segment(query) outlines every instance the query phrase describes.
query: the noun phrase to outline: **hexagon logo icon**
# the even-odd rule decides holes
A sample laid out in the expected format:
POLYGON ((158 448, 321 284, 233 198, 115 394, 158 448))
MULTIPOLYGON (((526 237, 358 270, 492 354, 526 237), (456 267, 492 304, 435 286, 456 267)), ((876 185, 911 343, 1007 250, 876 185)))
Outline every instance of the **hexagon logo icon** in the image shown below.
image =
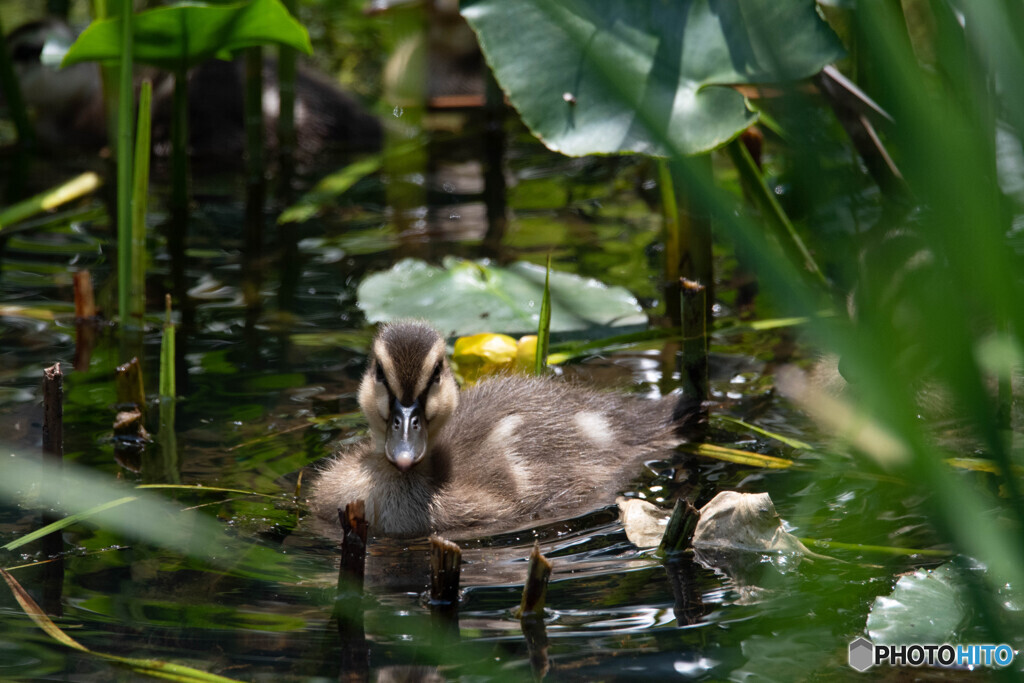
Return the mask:
POLYGON ((849 644, 849 657, 848 662, 851 667, 859 672, 865 671, 873 665, 874 655, 874 647, 872 642, 863 637, 860 637, 849 644))

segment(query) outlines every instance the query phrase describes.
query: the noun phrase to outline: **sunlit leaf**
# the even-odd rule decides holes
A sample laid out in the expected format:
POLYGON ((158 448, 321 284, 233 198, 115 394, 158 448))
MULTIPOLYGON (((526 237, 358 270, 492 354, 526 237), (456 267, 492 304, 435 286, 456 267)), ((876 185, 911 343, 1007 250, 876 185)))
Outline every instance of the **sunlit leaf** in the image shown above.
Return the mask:
POLYGON ((462 13, 476 32, 495 77, 528 126, 551 149, 571 155, 625 152, 666 154, 663 139, 671 139, 686 154, 705 152, 732 140, 756 118, 745 106, 744 97, 729 85, 785 81, 808 77, 843 54, 837 38, 816 13, 814 4, 801 0, 745 0, 727 3, 693 0, 658 2, 627 0, 470 0, 462 3, 462 13))
MULTIPOLYGON (((229 58, 232 52, 244 48, 273 43, 290 47, 307 54, 313 54, 307 30, 283 7, 279 0, 253 0, 246 3, 227 5, 209 5, 198 3, 185 3, 140 12, 134 18, 134 61, 167 68, 189 67, 213 58, 229 58)), ((63 66, 89 61, 112 62, 120 60, 120 19, 115 17, 92 22, 73 44, 62 62, 63 66)))
MULTIPOLYGON (((387 271, 370 275, 358 286, 358 303, 371 323, 406 318, 426 319, 446 335, 468 335, 483 332, 522 333, 535 331, 538 325, 546 269, 531 263, 517 262, 505 267, 447 257, 440 268, 415 259, 404 259, 387 271)), ((560 332, 605 327, 647 324, 635 297, 623 288, 606 286, 594 280, 552 270, 550 282, 552 305, 551 331, 560 332)))
POLYGON ((894 589, 889 595, 877 597, 867 617, 866 630, 873 642, 879 644, 932 643, 949 642, 959 626, 966 619, 964 578, 954 564, 948 563, 931 570, 919 570, 898 580, 894 589))
POLYGON ((332 202, 363 178, 379 170, 383 164, 384 154, 377 154, 353 163, 321 179, 310 192, 304 195, 294 204, 283 211, 276 221, 280 224, 306 221, 318 214, 325 205, 332 202))

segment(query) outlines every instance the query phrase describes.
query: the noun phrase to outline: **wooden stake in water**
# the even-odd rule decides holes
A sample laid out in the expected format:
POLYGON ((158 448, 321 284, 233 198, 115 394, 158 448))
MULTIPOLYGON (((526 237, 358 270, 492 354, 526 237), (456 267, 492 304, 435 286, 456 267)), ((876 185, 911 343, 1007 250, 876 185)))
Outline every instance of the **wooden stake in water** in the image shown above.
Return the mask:
POLYGON ((515 612, 515 616, 521 619, 531 614, 542 615, 546 599, 546 591, 552 568, 551 562, 539 552, 539 544, 535 542, 530 558, 527 576, 520 605, 515 612))
POLYGON ((80 270, 73 274, 74 301, 75 307, 75 316, 79 321, 89 319, 95 317, 96 313, 96 309, 93 286, 91 275, 88 270, 80 270))
POLYGON ((59 362, 44 370, 43 395, 44 416, 43 421, 42 443, 44 455, 49 463, 61 463, 63 456, 62 430, 63 408, 63 389, 62 385, 63 377, 59 362))
POLYGON ((347 590, 358 592, 362 590, 365 573, 365 561, 368 526, 365 516, 365 503, 362 499, 347 504, 344 510, 338 509, 339 519, 343 532, 343 536, 340 548, 341 561, 339 569, 338 586, 339 594, 347 590))
POLYGON ((133 403, 141 409, 145 409, 145 394, 141 367, 137 357, 133 358, 116 369, 116 394, 118 403, 133 403))
POLYGON ((695 409, 700 409, 708 397, 708 351, 706 289, 702 284, 684 278, 679 281, 682 295, 681 311, 683 343, 682 347, 682 386, 685 402, 695 409))
MULTIPOLYGON (((40 484, 44 491, 48 489, 59 494, 61 487, 61 471, 63 459, 63 377, 59 362, 44 370, 43 389, 43 403, 44 411, 42 441, 44 463, 48 464, 43 480, 40 484)), ((44 556, 55 559, 45 566, 43 581, 43 605, 47 613, 58 616, 62 615, 63 558, 61 554, 64 549, 61 531, 55 531, 43 537, 42 543, 44 556)), ((42 516, 42 526, 58 521, 58 516, 48 509, 42 516)), ((46 495, 52 499, 54 495, 46 495)))
POLYGON ((76 323, 76 332, 74 366, 76 371, 87 371, 95 340, 97 328, 96 319, 97 311, 94 296, 92 278, 88 270, 80 270, 73 273, 73 282, 76 323))
POLYGON ((431 548, 431 581, 430 602, 432 606, 445 607, 452 607, 457 606, 460 580, 461 550, 457 544, 437 536, 431 536, 429 540, 431 548))

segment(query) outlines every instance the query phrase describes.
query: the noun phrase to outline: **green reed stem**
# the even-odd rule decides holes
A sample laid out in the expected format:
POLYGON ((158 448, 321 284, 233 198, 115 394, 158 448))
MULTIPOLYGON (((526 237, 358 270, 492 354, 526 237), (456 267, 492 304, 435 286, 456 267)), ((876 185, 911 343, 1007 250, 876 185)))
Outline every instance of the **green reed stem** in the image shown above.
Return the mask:
POLYGON ((738 172, 741 182, 754 203, 761 212, 778 242, 794 264, 802 264, 804 268, 818 285, 827 288, 828 283, 824 275, 772 191, 767 187, 757 166, 743 142, 738 138, 726 145, 726 150, 738 172))
POLYGON ((133 191, 131 200, 132 212, 131 255, 130 261, 131 275, 129 296, 130 300, 130 314, 140 325, 145 312, 145 273, 146 219, 148 208, 148 195, 150 160, 152 82, 148 79, 143 81, 140 89, 138 118, 136 132, 133 191))
POLYGON ((547 365, 547 360, 550 338, 551 314, 550 283, 551 257, 549 252, 547 259, 546 274, 539 318, 534 370, 535 374, 539 375, 543 373, 547 365))
POLYGON ((160 354, 159 396, 163 399, 168 398, 173 399, 176 394, 175 365, 175 326, 171 318, 171 297, 168 293, 165 298, 166 310, 160 354))
POLYGON ((119 70, 117 148, 117 220, 118 242, 118 314, 122 326, 127 324, 129 319, 129 295, 131 271, 132 242, 131 221, 132 153, 133 58, 132 50, 133 40, 133 10, 131 0, 124 0, 121 10, 121 57, 119 70))

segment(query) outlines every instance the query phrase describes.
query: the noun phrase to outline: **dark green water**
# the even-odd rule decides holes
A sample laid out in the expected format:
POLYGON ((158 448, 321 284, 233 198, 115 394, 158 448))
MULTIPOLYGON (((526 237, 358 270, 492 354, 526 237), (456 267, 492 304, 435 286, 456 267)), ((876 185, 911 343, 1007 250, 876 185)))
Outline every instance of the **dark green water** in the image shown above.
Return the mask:
MULTIPOLYGON (((6 239, 0 259, 0 305, 11 306, 0 319, 0 438, 20 458, 33 458, 41 444, 40 378, 44 367, 60 361, 65 371, 65 459, 124 485, 161 482, 238 489, 267 495, 156 491, 179 509, 196 507, 224 533, 219 555, 185 554, 85 522, 63 531, 62 572, 54 575, 52 562, 11 571, 40 604, 60 604, 58 626, 96 652, 174 661, 241 680, 380 678, 526 679, 531 675, 531 651, 512 610, 518 603, 528 553, 536 539, 555 566, 548 601, 545 648, 550 678, 573 680, 791 680, 853 677, 846 663, 847 644, 862 633, 873 598, 890 592, 897 573, 940 560, 853 550, 831 552, 843 563, 754 555, 742 570, 714 570, 685 555, 666 565, 628 542, 614 505, 514 533, 464 542, 463 597, 456 618, 438 622, 423 602, 428 561, 423 543, 380 542, 370 546, 366 601, 347 613, 343 630, 333 618, 337 545, 311 527, 292 498, 299 471, 362 434, 355 394, 371 332, 356 304, 356 286, 366 276, 411 255, 435 262, 446 255, 540 262, 553 252, 555 267, 630 288, 654 317, 660 315, 660 218, 645 201, 657 171, 642 160, 571 160, 549 153, 514 122, 507 122, 510 225, 496 253, 484 248, 485 208, 479 197, 480 161, 464 151, 477 149, 482 128, 470 119, 462 133, 433 133, 429 173, 415 181, 428 199, 397 229, 386 183, 376 176, 362 181, 322 217, 301 225, 273 226, 280 204, 269 205, 263 254, 259 263, 245 265, 242 200, 196 182, 186 275, 195 306, 193 326, 180 330, 174 451, 160 447, 161 433, 143 455, 123 453, 111 427, 115 412, 114 369, 127 349, 107 323, 86 331, 73 322, 71 271, 89 268, 105 315, 115 307, 113 235, 101 201, 78 203, 66 219, 6 239), (248 266, 260 271, 259 310, 244 305, 242 275, 248 266), (352 625, 361 618, 365 641, 352 625)), ((625 493, 669 508, 680 494, 704 503, 721 489, 769 493, 789 530, 802 537, 870 545, 930 549, 937 544, 918 497, 908 496, 903 483, 879 476, 854 476, 855 465, 772 390, 776 365, 802 359, 795 330, 717 335, 712 366, 715 414, 737 417, 813 445, 798 451, 713 417, 709 443, 795 459, 799 467, 787 472, 733 465, 678 452, 648 463, 625 493)), ((8 592, 0 589, 0 679, 129 680, 135 675, 92 655, 63 648, 34 627, 8 592)), ((674 387, 672 349, 659 346, 589 359, 564 371, 601 386, 656 395, 674 387)), ((149 320, 140 343, 149 395, 156 387, 161 301, 169 279, 166 245, 156 229, 150 241, 149 320)), ((0 545, 41 525, 31 486, 19 498, 0 501, 0 545)), ((734 322, 731 254, 724 250, 718 323, 734 322)), ((38 542, 0 555, 0 566, 12 567, 45 559, 38 542)), ((165 220, 157 200, 151 224, 165 220)))

